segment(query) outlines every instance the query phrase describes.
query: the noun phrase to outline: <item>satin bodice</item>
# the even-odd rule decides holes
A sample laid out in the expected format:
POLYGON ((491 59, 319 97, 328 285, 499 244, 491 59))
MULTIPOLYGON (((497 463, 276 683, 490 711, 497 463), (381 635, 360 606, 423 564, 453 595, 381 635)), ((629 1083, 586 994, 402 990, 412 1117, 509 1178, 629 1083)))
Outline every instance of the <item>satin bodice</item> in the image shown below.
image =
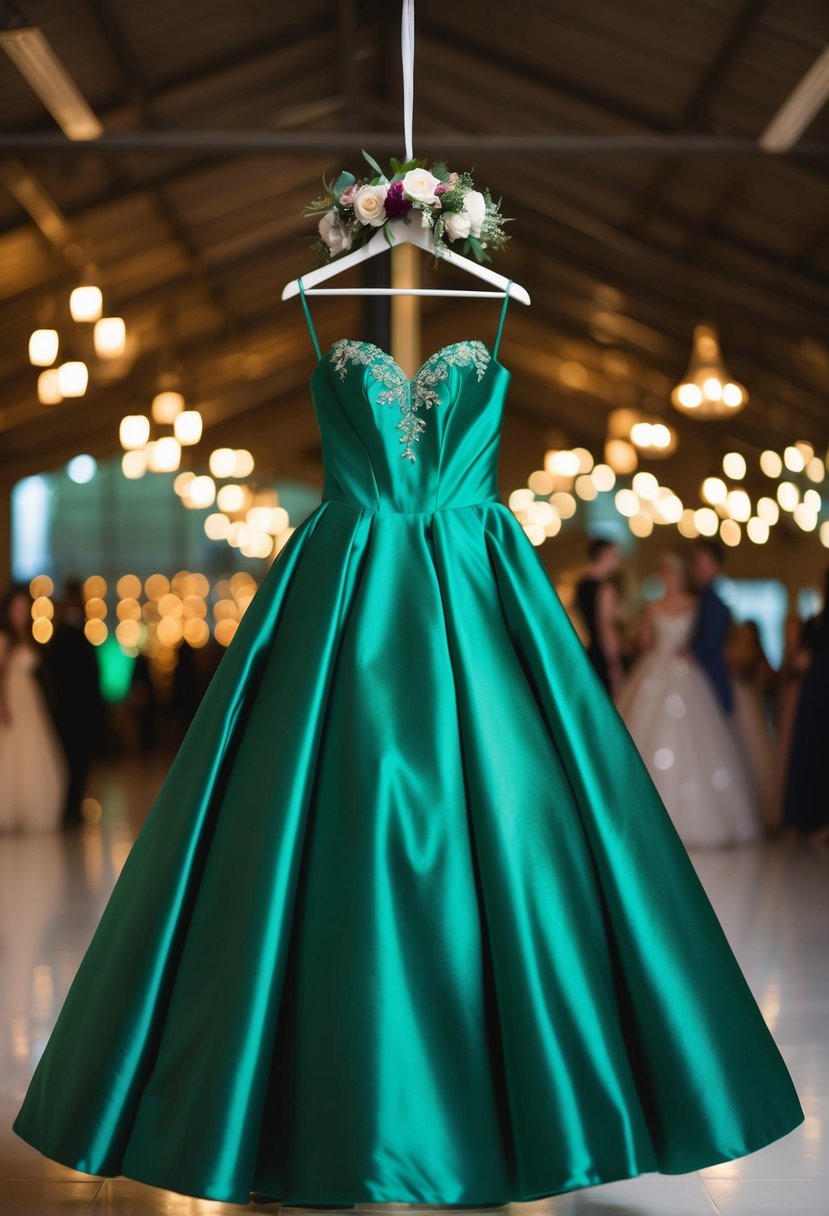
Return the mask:
POLYGON ((323 498, 340 500, 374 510, 419 513, 498 499, 497 465, 504 401, 510 375, 481 341, 456 342, 441 349, 426 360, 414 377, 408 378, 392 357, 373 344, 342 338, 322 356, 311 378, 312 397, 322 437, 324 472, 323 498))
POLYGON ((657 609, 653 614, 653 624, 654 632, 652 652, 664 656, 669 656, 689 647, 695 619, 695 609, 692 607, 676 613, 670 613, 657 609))

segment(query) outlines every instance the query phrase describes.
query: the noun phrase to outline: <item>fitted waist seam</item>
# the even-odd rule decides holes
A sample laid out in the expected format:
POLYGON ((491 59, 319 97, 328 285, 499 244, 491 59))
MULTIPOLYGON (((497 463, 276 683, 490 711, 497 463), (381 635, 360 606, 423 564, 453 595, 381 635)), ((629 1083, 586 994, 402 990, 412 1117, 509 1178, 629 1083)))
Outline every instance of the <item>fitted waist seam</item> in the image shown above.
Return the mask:
POLYGON ((427 517, 449 511, 469 510, 493 504, 504 505, 500 497, 488 498, 469 503, 440 507, 417 511, 405 511, 392 508, 376 507, 360 502, 327 497, 322 499, 321 504, 332 503, 346 506, 359 511, 371 514, 380 515, 415 517, 427 517))

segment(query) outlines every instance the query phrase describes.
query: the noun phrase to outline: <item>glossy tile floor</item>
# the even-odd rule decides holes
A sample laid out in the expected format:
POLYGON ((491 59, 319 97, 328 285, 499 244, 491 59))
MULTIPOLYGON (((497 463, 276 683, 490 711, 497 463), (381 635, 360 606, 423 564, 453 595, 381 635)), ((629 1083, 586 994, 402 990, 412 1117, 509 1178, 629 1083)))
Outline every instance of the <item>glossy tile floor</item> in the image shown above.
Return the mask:
MULTIPOLYGON (((805 1124, 785 1139, 747 1158, 683 1177, 647 1176, 530 1204, 513 1205, 509 1216, 724 1216, 829 1216, 829 925, 829 852, 819 853, 802 844, 779 843, 714 854, 695 854, 694 862, 796 1082, 807 1117, 805 1124)), ((101 818, 70 838, 0 838, 0 1216, 81 1216, 216 1216, 247 1211, 277 1212, 277 1207, 247 1208, 186 1198, 122 1179, 104 1180, 75 1173, 38 1155, 9 1130, 32 1069, 137 830, 165 773, 165 761, 153 764, 135 763, 95 772, 90 791, 101 818)))

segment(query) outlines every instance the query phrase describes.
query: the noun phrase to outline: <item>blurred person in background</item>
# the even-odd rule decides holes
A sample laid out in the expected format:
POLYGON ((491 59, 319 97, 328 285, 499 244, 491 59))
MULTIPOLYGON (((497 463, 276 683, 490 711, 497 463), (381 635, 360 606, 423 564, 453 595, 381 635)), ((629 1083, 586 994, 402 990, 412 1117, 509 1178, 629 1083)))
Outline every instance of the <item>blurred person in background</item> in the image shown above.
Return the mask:
POLYGON ((791 661, 792 670, 802 673, 802 682, 795 720, 784 793, 784 821, 786 825, 804 833, 815 843, 829 844, 829 568, 825 580, 823 606, 820 612, 804 622, 791 661))
POLYGON ((754 801, 767 828, 779 828, 781 813, 776 749, 770 728, 770 708, 776 683, 776 675, 765 654, 758 625, 755 621, 747 620, 733 626, 726 648, 726 659, 731 676, 734 701, 734 725, 742 751, 746 770, 751 781, 754 801))
POLYGON ((587 633, 587 652, 593 666, 608 691, 615 696, 620 691, 624 675, 619 627, 620 598, 612 577, 619 570, 620 560, 617 546, 607 538, 597 538, 591 541, 588 551, 589 564, 586 572, 576 586, 576 603, 587 633))
POLYGON ((57 830, 61 825, 68 780, 67 765, 41 680, 42 648, 32 638, 32 598, 26 585, 14 584, 0 600, 0 831, 39 832, 57 830))
POLYGON ((646 607, 642 616, 639 637, 640 654, 616 703, 684 844, 690 848, 712 848, 755 841, 761 831, 748 780, 735 738, 720 708, 710 682, 689 648, 697 630, 699 599, 690 591, 686 566, 679 555, 669 551, 661 556, 658 569, 664 591, 662 598, 646 607))
POLYGON ((85 794, 95 741, 99 736, 103 721, 103 701, 101 696, 99 670, 95 649, 84 633, 85 611, 82 584, 78 579, 71 577, 65 581, 62 595, 56 605, 56 623, 52 638, 46 649, 45 661, 48 672, 52 711, 68 763, 69 779, 62 816, 63 825, 69 829, 82 823, 81 804, 85 794))
POLYGON ((699 597, 698 611, 690 649, 709 680, 723 713, 730 715, 734 708, 733 690, 725 656, 725 650, 731 627, 731 618, 727 607, 715 590, 714 584, 721 574, 724 561, 724 551, 714 540, 701 539, 695 543, 691 568, 693 583, 699 597))

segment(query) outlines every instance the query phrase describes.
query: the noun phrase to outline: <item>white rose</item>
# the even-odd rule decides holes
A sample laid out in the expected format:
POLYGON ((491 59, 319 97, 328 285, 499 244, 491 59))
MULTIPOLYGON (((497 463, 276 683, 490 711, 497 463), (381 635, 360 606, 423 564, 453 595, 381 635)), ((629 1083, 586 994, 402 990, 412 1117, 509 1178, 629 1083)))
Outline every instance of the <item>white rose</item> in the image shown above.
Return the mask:
POLYGON ((464 212, 457 213, 453 212, 449 212, 444 215, 444 228, 449 239, 451 240, 464 239, 470 235, 471 227, 471 222, 469 216, 464 212))
POLYGON ((387 191, 387 186, 377 185, 379 186, 363 186, 354 197, 353 205, 356 216, 362 223, 380 227, 386 220, 385 200, 387 191))
POLYGON ((403 186, 406 196, 413 201, 433 204, 436 198, 435 189, 440 183, 439 179, 423 168, 416 168, 408 171, 403 178, 403 186))
POLYGON ((321 238, 328 248, 333 257, 350 248, 352 241, 351 235, 342 225, 336 212, 330 209, 319 221, 318 230, 321 238))
POLYGON ((486 206, 483 194, 478 191, 469 191, 464 198, 463 212, 470 219, 470 234, 474 237, 479 237, 485 216, 486 206))

